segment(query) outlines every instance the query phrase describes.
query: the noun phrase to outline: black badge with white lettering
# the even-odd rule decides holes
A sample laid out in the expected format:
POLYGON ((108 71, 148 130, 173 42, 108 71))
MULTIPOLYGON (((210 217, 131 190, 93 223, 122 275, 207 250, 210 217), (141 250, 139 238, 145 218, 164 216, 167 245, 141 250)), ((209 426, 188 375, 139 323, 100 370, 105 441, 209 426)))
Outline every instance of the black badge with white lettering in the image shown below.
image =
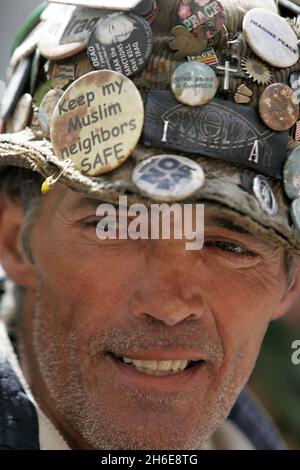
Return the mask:
POLYGON ((100 70, 113 70, 128 76, 134 75, 144 68, 151 54, 153 46, 153 36, 151 28, 148 22, 143 18, 132 13, 116 12, 101 19, 97 24, 91 35, 89 43, 88 52, 89 57, 94 68, 100 70))
POLYGON ((144 144, 151 147, 163 148, 212 157, 221 159, 248 167, 267 175, 282 179, 282 170, 286 155, 288 140, 288 132, 276 132, 266 127, 262 122, 255 108, 241 105, 232 102, 215 99, 205 105, 194 107, 179 105, 177 101, 169 91, 156 91, 148 94, 146 105, 143 139, 144 144))
POLYGON ((147 16, 152 12, 153 8, 154 0, 141 0, 139 3, 132 11, 134 14, 142 16, 147 16))

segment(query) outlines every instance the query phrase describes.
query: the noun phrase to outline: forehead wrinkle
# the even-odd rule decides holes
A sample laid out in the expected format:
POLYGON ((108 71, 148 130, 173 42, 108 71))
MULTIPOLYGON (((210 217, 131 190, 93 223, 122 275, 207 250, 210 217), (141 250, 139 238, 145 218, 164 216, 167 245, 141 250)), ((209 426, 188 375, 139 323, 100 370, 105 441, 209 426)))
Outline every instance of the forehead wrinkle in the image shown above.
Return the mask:
MULTIPOLYGON (((66 208, 67 209, 73 211, 85 209, 93 209, 96 211, 97 207, 102 204, 107 204, 99 199, 88 196, 80 195, 80 197, 76 197, 74 201, 73 199, 69 201, 68 200, 60 201, 65 204, 66 208)), ((112 206, 118 209, 118 205, 111 203, 108 204, 112 206)))

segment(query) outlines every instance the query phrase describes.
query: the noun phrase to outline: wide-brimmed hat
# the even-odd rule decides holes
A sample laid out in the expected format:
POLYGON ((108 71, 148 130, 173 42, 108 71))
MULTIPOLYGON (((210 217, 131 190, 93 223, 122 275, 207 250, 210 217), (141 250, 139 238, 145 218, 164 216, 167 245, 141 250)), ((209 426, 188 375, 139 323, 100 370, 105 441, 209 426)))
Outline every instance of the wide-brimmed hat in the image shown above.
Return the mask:
POLYGON ((300 86, 299 27, 293 19, 280 17, 274 0, 126 0, 119 2, 74 0, 73 5, 51 4, 34 15, 18 37, 11 59, 8 86, 2 104, 2 117, 4 132, 0 137, 0 170, 9 166, 25 167, 45 177, 44 192, 57 181, 105 202, 117 202, 119 195, 127 195, 129 202, 203 202, 223 211, 250 231, 300 255, 300 146, 299 105, 297 91, 300 86))

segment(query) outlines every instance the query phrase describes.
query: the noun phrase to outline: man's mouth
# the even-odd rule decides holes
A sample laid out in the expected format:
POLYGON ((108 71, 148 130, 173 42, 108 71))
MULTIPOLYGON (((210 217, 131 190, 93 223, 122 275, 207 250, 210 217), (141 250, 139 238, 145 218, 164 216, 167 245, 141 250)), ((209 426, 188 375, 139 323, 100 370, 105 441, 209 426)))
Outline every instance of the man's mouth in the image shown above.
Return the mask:
POLYGON ((180 359, 176 360, 164 360, 160 361, 156 360, 143 360, 131 358, 123 357, 119 357, 113 354, 113 357, 119 361, 124 363, 130 367, 136 369, 141 372, 149 375, 160 376, 172 375, 189 369, 195 365, 200 363, 202 361, 184 360, 180 359))

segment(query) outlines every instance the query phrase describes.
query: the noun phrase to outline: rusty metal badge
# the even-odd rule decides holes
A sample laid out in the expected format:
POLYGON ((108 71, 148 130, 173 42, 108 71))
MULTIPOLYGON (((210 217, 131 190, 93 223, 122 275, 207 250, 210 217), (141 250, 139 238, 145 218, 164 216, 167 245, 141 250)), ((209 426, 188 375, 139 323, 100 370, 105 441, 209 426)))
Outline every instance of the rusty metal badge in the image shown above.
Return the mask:
POLYGON ((267 87, 262 94, 259 101, 259 111, 261 118, 267 127, 276 131, 285 131, 290 129, 297 121, 299 114, 299 104, 296 103, 293 96, 293 90, 287 85, 281 83, 277 83, 267 87))
POLYGON ((197 28, 201 26, 205 26, 206 32, 208 38, 214 37, 223 27, 225 23, 225 16, 223 7, 219 1, 215 0, 183 0, 180 4, 178 12, 178 15, 181 22, 187 29, 197 35, 197 28))
POLYGON ((55 108, 63 93, 62 89, 53 89, 48 92, 44 97, 39 108, 39 112, 38 116, 40 125, 43 131, 50 132, 50 128, 51 122, 55 108))
POLYGON ((138 142, 142 131, 144 119, 144 110, 142 98, 138 90, 132 81, 123 75, 113 71, 92 71, 73 83, 62 96, 55 109, 51 127, 51 140, 55 154, 63 160, 71 159, 79 171, 90 176, 97 176, 111 171, 123 164, 131 154, 138 142))

